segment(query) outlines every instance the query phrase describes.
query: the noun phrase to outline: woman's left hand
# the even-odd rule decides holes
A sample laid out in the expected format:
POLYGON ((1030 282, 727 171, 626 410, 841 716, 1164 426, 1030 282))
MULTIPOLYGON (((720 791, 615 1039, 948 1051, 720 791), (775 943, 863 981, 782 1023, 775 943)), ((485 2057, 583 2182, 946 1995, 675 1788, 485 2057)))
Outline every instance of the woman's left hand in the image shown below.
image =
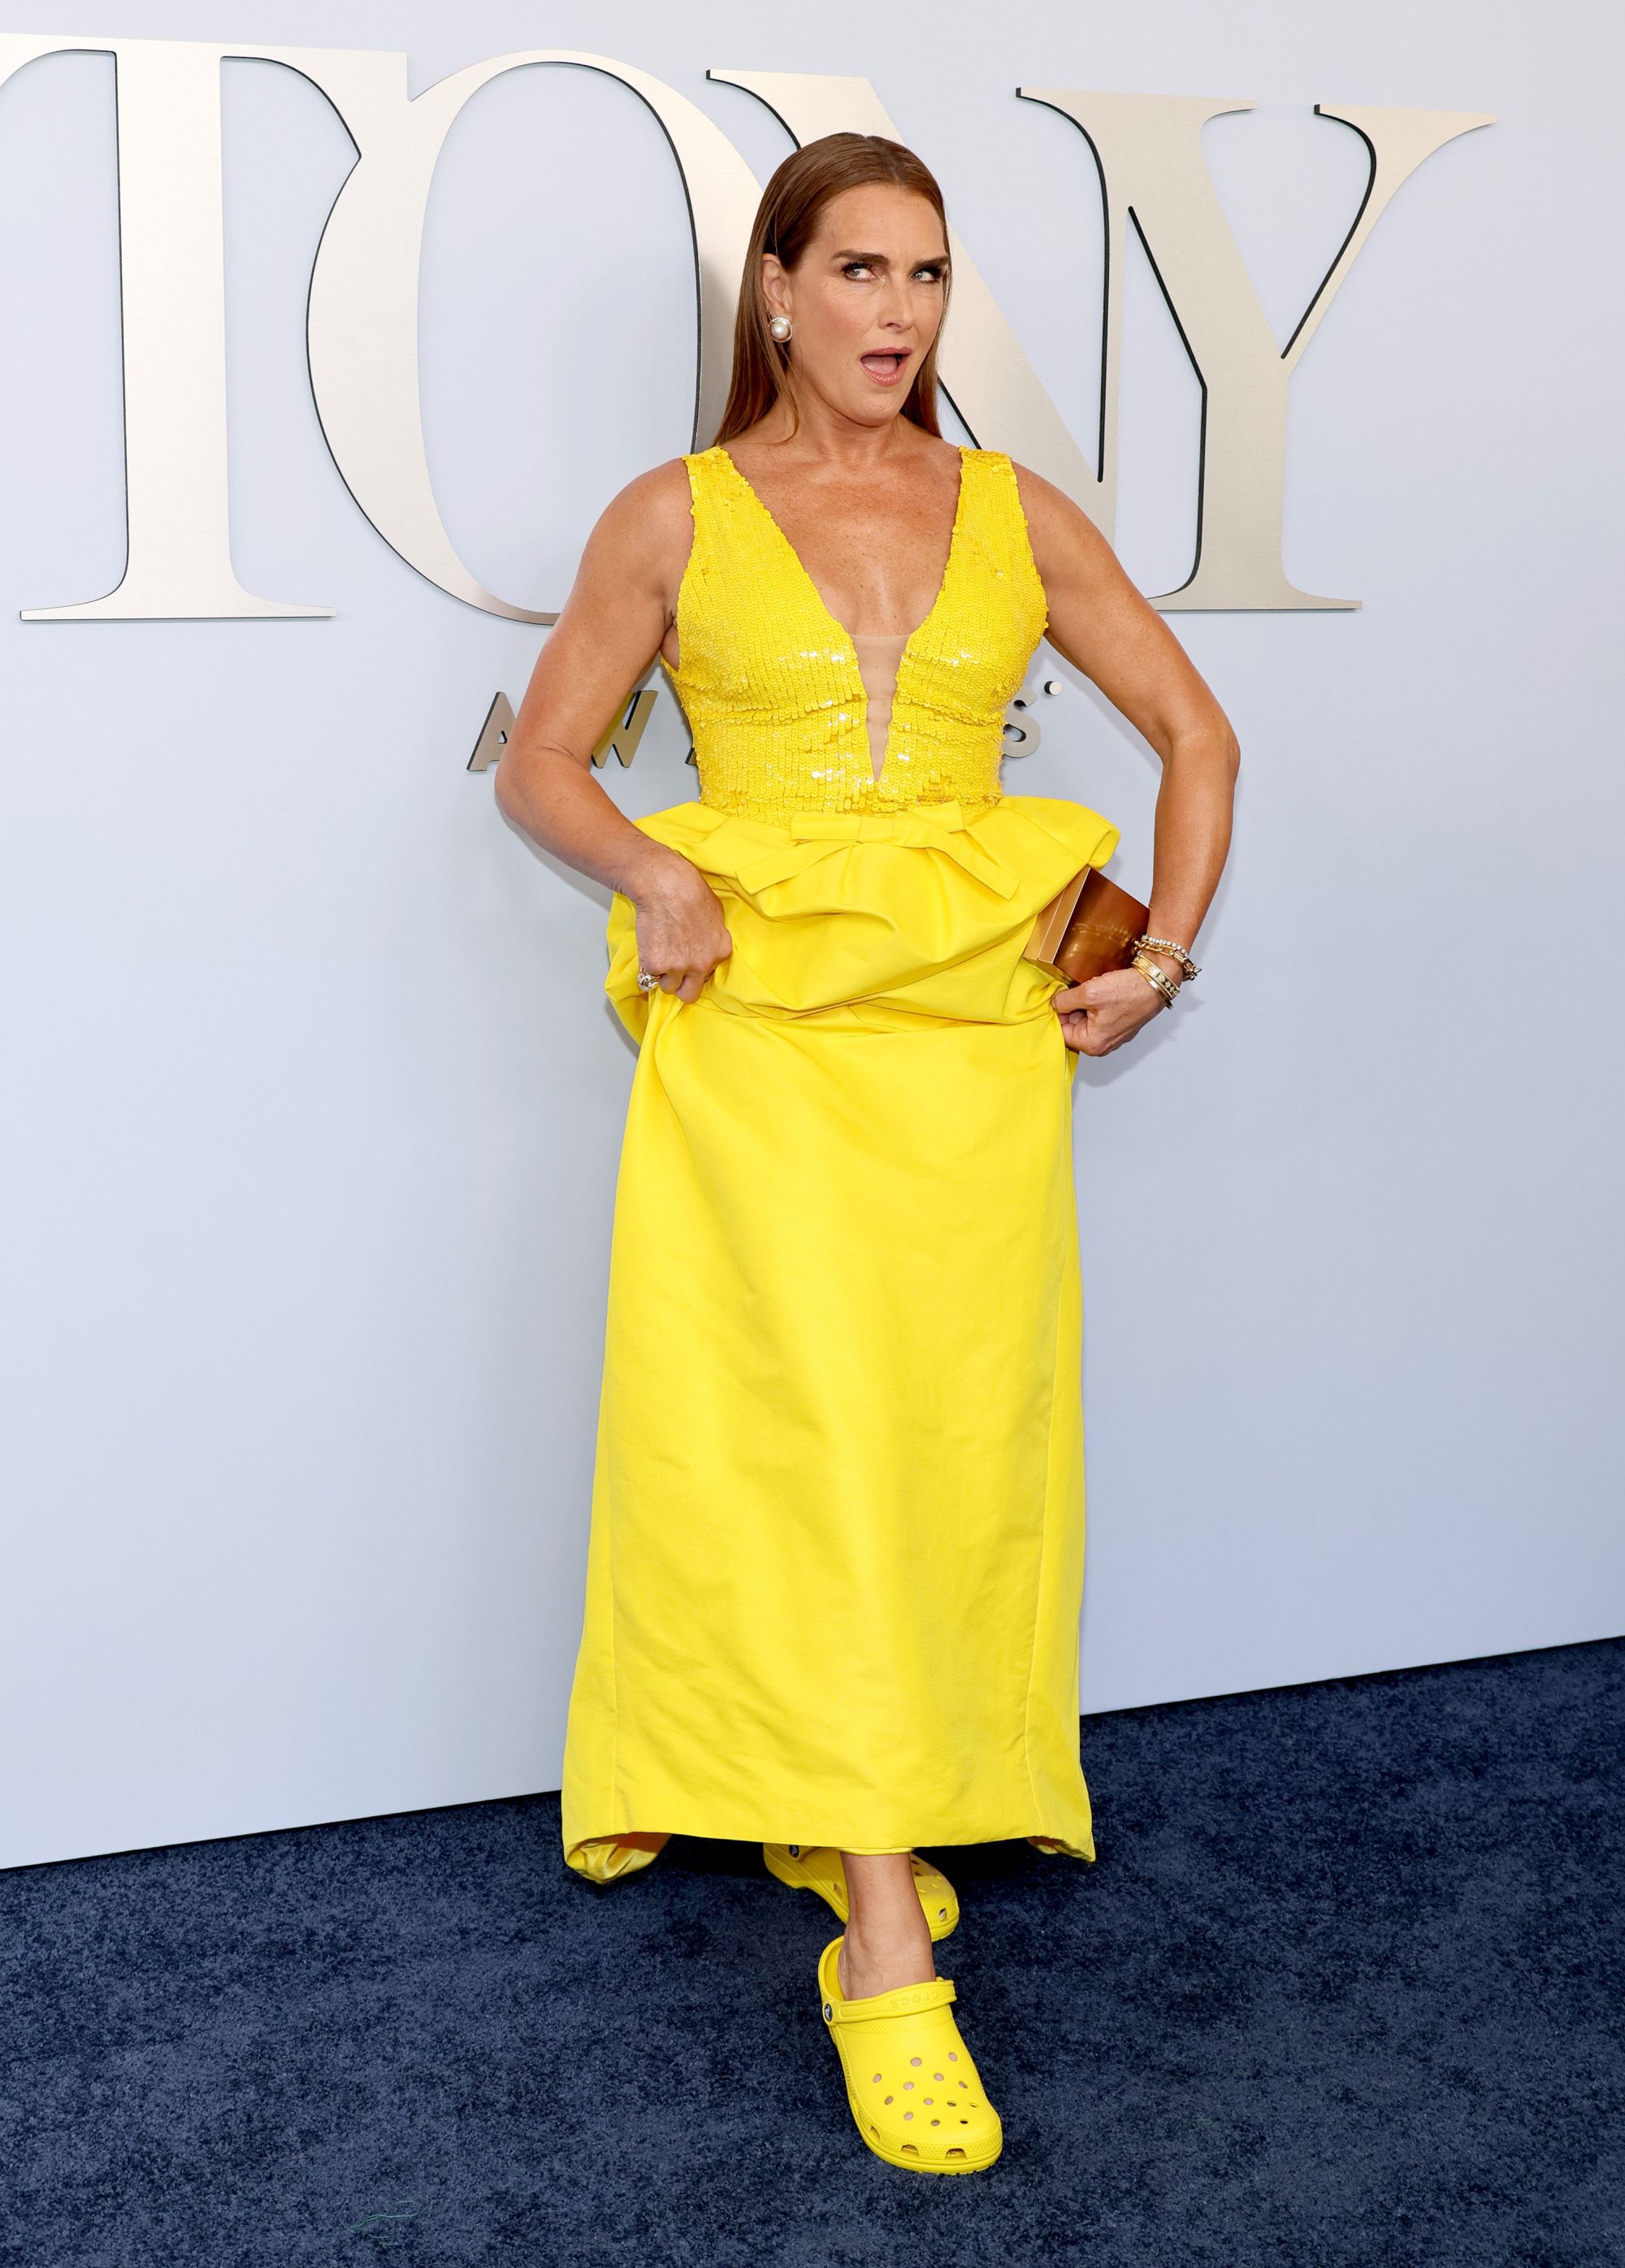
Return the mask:
POLYGON ((1134 968, 1114 969, 1057 991, 1052 998, 1068 1049, 1092 1057, 1105 1056, 1133 1037, 1152 1017, 1165 1012, 1165 1003, 1144 976, 1134 968))

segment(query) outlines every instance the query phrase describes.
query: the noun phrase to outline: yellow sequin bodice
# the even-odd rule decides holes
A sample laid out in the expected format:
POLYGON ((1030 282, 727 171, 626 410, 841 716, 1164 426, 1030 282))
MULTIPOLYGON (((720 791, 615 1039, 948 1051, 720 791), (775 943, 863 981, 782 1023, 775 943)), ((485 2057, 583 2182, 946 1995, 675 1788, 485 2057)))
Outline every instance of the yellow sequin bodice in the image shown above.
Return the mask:
POLYGON ((790 541, 722 446, 687 457, 695 534, 677 604, 679 666, 669 674, 693 733, 702 805, 775 824, 805 813, 892 813, 921 805, 957 803, 967 817, 998 803, 1005 714, 1048 619, 1011 459, 1002 453, 962 448, 960 491, 945 576, 931 610, 906 643, 898 668, 884 764, 877 780, 868 743, 866 690, 851 638, 829 612, 790 541))

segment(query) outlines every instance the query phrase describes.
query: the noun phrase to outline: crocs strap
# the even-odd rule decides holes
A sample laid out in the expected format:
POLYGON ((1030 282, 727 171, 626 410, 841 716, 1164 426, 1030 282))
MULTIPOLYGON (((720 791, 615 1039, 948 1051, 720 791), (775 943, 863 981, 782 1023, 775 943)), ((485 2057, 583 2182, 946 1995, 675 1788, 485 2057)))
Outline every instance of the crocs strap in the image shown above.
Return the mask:
POLYGON ((825 2020, 831 2024, 852 2024, 917 2014, 952 2003, 957 1997, 952 1979, 939 1977, 929 1982, 849 2001, 825 2000, 822 2005, 825 2020))

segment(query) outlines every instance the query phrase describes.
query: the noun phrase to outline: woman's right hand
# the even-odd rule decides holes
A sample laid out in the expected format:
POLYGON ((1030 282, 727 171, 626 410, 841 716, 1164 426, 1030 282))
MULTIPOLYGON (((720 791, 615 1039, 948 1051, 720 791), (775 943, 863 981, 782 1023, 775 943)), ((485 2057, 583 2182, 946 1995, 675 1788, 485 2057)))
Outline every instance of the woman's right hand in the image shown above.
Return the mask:
POLYGON ((718 898, 697 866, 674 850, 653 868, 651 875, 637 887, 634 899, 639 970, 657 973, 661 989, 689 1002, 696 998, 711 970, 732 953, 732 938, 723 918, 718 898))

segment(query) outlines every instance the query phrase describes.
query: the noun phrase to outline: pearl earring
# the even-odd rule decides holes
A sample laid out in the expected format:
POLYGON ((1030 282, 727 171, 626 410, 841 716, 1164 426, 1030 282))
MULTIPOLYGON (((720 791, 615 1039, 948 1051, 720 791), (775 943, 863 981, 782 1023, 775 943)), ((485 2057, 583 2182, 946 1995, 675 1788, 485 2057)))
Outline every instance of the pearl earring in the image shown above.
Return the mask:
POLYGON ((768 328, 773 338, 782 344, 790 338, 792 328, 790 319, 783 314, 778 314, 770 319, 768 328))

